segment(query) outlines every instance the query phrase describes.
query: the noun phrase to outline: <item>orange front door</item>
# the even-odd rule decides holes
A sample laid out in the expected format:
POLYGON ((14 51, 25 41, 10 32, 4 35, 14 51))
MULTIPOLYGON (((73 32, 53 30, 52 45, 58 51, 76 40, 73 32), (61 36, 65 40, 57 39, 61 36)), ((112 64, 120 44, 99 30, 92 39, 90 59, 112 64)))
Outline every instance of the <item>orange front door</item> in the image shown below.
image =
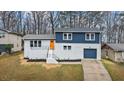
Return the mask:
POLYGON ((50 40, 50 49, 54 49, 54 40, 50 40))

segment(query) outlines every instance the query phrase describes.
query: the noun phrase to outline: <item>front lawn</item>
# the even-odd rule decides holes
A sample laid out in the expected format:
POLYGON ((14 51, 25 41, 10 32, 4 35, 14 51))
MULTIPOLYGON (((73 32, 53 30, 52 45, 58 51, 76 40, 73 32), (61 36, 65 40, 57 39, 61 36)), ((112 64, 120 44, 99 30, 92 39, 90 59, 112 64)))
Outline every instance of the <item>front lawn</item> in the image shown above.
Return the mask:
POLYGON ((124 80, 124 63, 115 63, 109 60, 103 59, 102 61, 105 67, 108 71, 109 72, 112 79, 113 80, 117 81, 118 80, 119 81, 124 80))
POLYGON ((58 67, 48 69, 41 64, 37 64, 25 65, 23 63, 23 65, 19 63, 20 59, 19 56, 21 53, 20 51, 19 53, 15 53, 10 55, 5 55, 0 57, 0 80, 28 80, 26 81, 33 80, 73 80, 77 81, 78 79, 78 81, 83 80, 83 76, 82 65, 80 64, 63 64, 60 66, 56 66, 58 67))

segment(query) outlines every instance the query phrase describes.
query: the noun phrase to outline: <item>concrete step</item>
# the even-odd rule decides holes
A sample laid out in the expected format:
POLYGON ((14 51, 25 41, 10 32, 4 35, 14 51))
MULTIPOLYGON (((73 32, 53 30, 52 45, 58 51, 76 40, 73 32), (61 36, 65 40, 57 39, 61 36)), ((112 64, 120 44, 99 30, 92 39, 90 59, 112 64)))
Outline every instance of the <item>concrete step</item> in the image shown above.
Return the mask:
POLYGON ((57 62, 54 58, 47 58, 47 63, 50 64, 58 64, 58 60, 57 62))
POLYGON ((48 52, 47 63, 50 64, 57 64, 59 62, 57 61, 56 61, 53 54, 53 50, 49 50, 48 52))

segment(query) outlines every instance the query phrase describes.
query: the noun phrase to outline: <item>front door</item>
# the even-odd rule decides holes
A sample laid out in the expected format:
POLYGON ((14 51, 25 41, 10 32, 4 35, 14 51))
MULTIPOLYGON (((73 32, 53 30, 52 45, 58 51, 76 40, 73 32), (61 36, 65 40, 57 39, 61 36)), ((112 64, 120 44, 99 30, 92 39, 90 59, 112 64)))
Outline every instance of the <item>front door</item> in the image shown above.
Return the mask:
POLYGON ((50 40, 50 49, 54 49, 54 40, 50 40))

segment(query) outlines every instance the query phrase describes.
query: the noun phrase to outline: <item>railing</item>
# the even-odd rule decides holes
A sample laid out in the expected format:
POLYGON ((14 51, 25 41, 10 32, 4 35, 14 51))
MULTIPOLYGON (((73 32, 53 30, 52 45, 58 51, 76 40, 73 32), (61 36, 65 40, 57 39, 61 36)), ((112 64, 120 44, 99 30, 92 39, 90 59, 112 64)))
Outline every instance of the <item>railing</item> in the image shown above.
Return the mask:
MULTIPOLYGON (((59 60, 59 56, 58 58, 53 52, 52 57, 55 58, 57 60, 59 60)), ((50 49, 48 47, 47 53, 47 57, 48 59, 50 55, 51 56, 50 54, 49 56, 49 51, 50 49)))
POLYGON ((54 53, 53 56, 56 60, 59 60, 59 56, 58 58, 54 53))
POLYGON ((47 53, 47 57, 48 59, 49 49, 48 47, 47 53))

